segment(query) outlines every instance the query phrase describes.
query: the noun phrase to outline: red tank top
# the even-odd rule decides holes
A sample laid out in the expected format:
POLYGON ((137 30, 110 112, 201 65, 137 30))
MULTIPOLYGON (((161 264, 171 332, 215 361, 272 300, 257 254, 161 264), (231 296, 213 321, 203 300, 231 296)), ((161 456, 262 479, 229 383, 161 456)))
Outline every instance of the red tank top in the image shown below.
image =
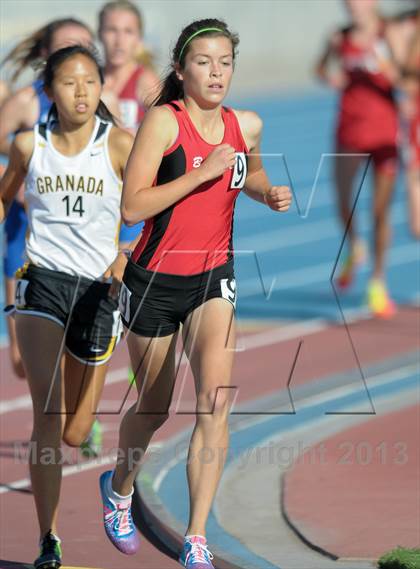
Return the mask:
POLYGON ((118 95, 121 120, 123 128, 135 130, 137 129, 145 114, 145 107, 138 101, 137 86, 138 81, 144 70, 144 66, 138 66, 131 75, 118 95))
MULTIPOLYGON (((233 221, 235 201, 245 182, 247 170, 246 161, 247 148, 236 116, 232 109, 223 107, 221 111, 225 129, 222 143, 229 143, 237 152, 236 168, 227 171, 221 176, 202 185, 175 204, 154 217, 146 221, 142 236, 133 254, 132 260, 146 269, 166 273, 182 275, 191 275, 210 270, 227 262, 233 255, 233 221)), ((185 107, 180 102, 172 102, 168 106, 173 112, 177 120, 179 129, 177 140, 164 154, 154 185, 161 185, 169 182, 198 167, 218 145, 211 145, 202 138, 193 124, 185 107)))
POLYGON ((381 33, 370 47, 360 47, 351 40, 351 27, 343 31, 341 44, 338 49, 342 67, 348 78, 349 82, 341 97, 338 130, 338 141, 345 146, 359 150, 371 150, 386 145, 395 145, 398 125, 397 110, 394 99, 392 85, 388 79, 378 67, 377 54, 382 60, 390 57, 388 46, 381 33))

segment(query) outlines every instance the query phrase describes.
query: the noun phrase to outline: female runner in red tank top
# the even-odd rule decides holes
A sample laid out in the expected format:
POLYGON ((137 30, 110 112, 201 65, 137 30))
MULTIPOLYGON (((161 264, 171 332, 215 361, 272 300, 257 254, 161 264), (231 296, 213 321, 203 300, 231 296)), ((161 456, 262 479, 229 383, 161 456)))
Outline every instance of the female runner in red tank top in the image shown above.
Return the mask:
POLYGON ((143 22, 141 14, 137 7, 129 1, 111 1, 104 5, 99 14, 99 27, 98 34, 105 50, 105 70, 106 86, 112 90, 118 97, 120 105, 120 116, 121 126, 135 133, 143 118, 146 109, 157 95, 159 79, 150 64, 151 56, 146 50, 143 43, 143 22))
POLYGON ((241 189, 252 198, 267 205, 275 211, 287 211, 292 200, 288 187, 275 187, 270 184, 262 165, 259 152, 262 123, 255 113, 222 107, 232 79, 238 37, 230 32, 224 22, 214 19, 196 21, 184 29, 173 51, 173 70, 166 79, 156 105, 148 112, 139 132, 130 159, 123 189, 122 216, 128 224, 145 218, 146 226, 126 270, 120 296, 120 308, 126 328, 132 366, 136 373, 139 400, 124 416, 120 430, 120 456, 114 472, 106 472, 101 477, 105 529, 112 543, 123 553, 134 553, 138 546, 138 538, 130 514, 132 487, 140 465, 130 460, 133 449, 146 450, 154 433, 167 419, 176 377, 175 347, 181 322, 183 343, 193 372, 197 396, 195 428, 191 439, 187 469, 190 498, 190 517, 180 562, 189 568, 213 568, 205 537, 206 522, 222 471, 228 444, 229 397, 235 340, 234 312, 236 289, 233 266, 232 238, 234 203, 241 189), (199 461, 204 448, 217 459, 208 462, 199 461))
POLYGON ((394 314, 395 307, 387 292, 384 279, 385 252, 389 242, 390 232, 388 217, 398 164, 397 143, 398 118, 397 109, 393 94, 393 86, 399 76, 391 60, 389 49, 384 33, 385 25, 377 10, 377 0, 344 0, 352 21, 350 26, 333 34, 317 67, 318 76, 333 87, 342 90, 336 136, 335 180, 340 216, 343 228, 348 230, 350 249, 338 280, 338 286, 347 287, 352 281, 355 267, 363 255, 361 244, 357 242, 352 218, 353 200, 353 184, 360 165, 365 159, 361 154, 370 155, 374 176, 373 216, 374 230, 374 264, 372 277, 368 286, 368 304, 374 315, 387 318, 394 314), (339 61, 341 69, 333 74, 327 66, 333 57, 339 61))
POLYGON ((389 22, 387 28, 388 36, 394 57, 401 71, 401 80, 399 84, 401 95, 399 102, 399 106, 402 125, 405 175, 408 194, 408 215, 412 234, 415 238, 420 239, 420 6, 416 9, 402 14, 389 22))
MULTIPOLYGON (((151 59, 143 44, 143 20, 140 12, 134 4, 126 0, 110 1, 103 6, 99 14, 99 27, 98 34, 105 51, 105 86, 116 94, 119 101, 119 112, 120 126, 135 135, 143 117, 146 109, 158 92, 159 80, 151 65, 139 64, 139 58, 146 61, 151 59)), ((144 224, 140 223, 132 227, 122 224, 119 238, 122 248, 137 238, 144 224)))

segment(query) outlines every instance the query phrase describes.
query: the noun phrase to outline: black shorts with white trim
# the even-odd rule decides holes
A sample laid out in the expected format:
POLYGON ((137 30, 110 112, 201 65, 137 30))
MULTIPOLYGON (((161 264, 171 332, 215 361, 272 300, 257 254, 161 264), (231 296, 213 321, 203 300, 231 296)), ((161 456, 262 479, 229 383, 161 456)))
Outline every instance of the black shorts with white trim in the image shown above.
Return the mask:
POLYGON ((108 296, 110 284, 83 277, 74 276, 69 274, 40 267, 31 264, 18 272, 17 277, 15 301, 15 309, 17 313, 37 316, 51 320, 62 326, 66 330, 65 341, 65 347, 72 356, 83 363, 91 365, 100 365, 106 363, 111 356, 121 336, 122 327, 118 307, 118 301, 108 296))
POLYGON ((147 337, 158 337, 170 335, 176 332, 190 313, 210 299, 219 298, 226 299, 235 309, 236 301, 236 283, 234 275, 233 260, 209 271, 189 276, 169 274, 147 270, 129 260, 126 267, 120 292, 119 305, 124 325, 135 334, 147 337))

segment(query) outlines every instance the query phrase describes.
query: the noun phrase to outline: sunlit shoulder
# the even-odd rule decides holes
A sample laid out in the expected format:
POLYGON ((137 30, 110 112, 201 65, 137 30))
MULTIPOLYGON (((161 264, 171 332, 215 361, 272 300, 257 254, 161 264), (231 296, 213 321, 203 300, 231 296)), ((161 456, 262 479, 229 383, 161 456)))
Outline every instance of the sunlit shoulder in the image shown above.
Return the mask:
POLYGON ((29 131, 25 131, 17 134, 12 145, 23 164, 27 165, 30 159, 34 149, 34 134, 33 129, 29 131))
POLYGON ((258 143, 260 139, 262 131, 263 126, 263 122, 259 115, 256 112, 247 110, 234 110, 235 113, 238 119, 239 124, 246 143, 250 150, 255 147, 258 143))
POLYGON ((110 134, 110 142, 111 146, 122 150, 122 151, 131 149, 133 142, 133 136, 128 132, 118 127, 112 127, 110 134))
POLYGON ((154 137, 157 136, 164 142, 167 149, 174 142, 178 134, 178 123, 172 111, 165 106, 161 105, 151 107, 147 112, 145 118, 139 131, 139 133, 147 134, 152 133, 154 137))

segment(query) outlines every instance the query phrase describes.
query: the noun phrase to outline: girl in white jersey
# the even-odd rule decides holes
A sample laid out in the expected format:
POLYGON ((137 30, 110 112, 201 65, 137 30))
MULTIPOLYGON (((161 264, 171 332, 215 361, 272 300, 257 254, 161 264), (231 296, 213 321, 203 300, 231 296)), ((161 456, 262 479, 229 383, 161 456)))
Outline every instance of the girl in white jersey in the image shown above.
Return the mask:
POLYGON ((56 568, 61 566, 60 542, 56 534, 56 523, 61 477, 60 453, 61 439, 71 446, 79 446, 89 432, 102 389, 109 359, 119 338, 119 321, 116 302, 118 287, 125 264, 125 256, 117 251, 122 174, 132 143, 131 135, 113 126, 112 117, 100 99, 103 75, 94 55, 85 47, 73 46, 59 50, 49 57, 44 74, 45 90, 54 103, 48 124, 38 124, 32 131, 18 134, 12 144, 9 166, 0 183, 0 222, 4 217, 22 181, 26 181, 25 200, 28 209, 29 233, 26 252, 29 262, 20 275, 16 293, 16 322, 17 338, 32 396, 34 416, 30 462, 31 479, 41 533, 41 553, 34 563, 35 568, 56 568), (45 448, 56 460, 39 461, 45 448), (62 388, 64 392, 64 417, 62 417, 62 388))
MULTIPOLYGON (((11 73, 11 86, 20 78, 21 74, 55 51, 69 45, 80 44, 88 46, 93 43, 93 34, 83 22, 72 17, 54 20, 25 37, 9 52, 1 62, 1 66, 7 65, 11 73)), ((29 85, 19 88, 6 100, 0 110, 0 153, 6 157, 9 153, 12 139, 21 130, 32 129, 36 122, 45 122, 51 103, 42 88, 42 81, 36 80, 29 85)), ((24 191, 18 193, 17 198, 12 205, 4 230, 5 238, 3 269, 6 305, 13 303, 16 283, 15 274, 22 264, 27 226, 26 214, 22 200, 24 191)), ((9 354, 13 369, 17 377, 24 378, 24 372, 17 344, 14 319, 8 317, 7 322, 9 341, 9 354)))

